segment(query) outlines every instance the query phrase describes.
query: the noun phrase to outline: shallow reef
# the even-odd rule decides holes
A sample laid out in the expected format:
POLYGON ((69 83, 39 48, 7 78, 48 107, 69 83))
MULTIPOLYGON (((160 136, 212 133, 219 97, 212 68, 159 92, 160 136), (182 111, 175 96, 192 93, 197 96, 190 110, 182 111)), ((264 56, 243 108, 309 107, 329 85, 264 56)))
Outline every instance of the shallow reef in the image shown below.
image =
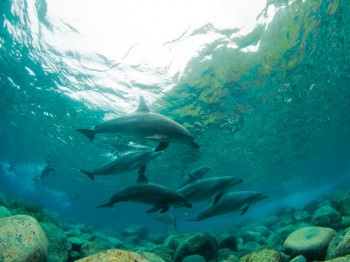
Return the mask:
POLYGON ((206 231, 182 233, 158 233, 154 235, 149 234, 147 228, 141 225, 133 225, 119 232, 108 229, 98 229, 89 225, 77 224, 67 221, 52 212, 19 200, 10 199, 0 194, 1 203, 0 210, 0 261, 39 261, 60 262, 83 261, 114 261, 189 262, 200 261, 223 262, 274 261, 278 262, 327 261, 350 261, 350 209, 348 204, 350 199, 350 193, 338 191, 320 200, 311 202, 301 209, 285 206, 274 214, 253 223, 236 224, 223 230, 217 231, 213 229, 206 231))

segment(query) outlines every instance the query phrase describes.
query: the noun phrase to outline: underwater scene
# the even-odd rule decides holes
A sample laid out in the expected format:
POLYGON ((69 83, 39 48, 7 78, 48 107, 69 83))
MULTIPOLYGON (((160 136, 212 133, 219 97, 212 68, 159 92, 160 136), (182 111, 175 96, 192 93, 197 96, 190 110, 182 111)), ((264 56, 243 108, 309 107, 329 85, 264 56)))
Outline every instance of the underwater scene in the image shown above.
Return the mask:
POLYGON ((194 0, 190 1, 36 0, 0 0, 0 261, 37 261, 62 262, 81 261, 222 262, 279 261, 283 262, 322 261, 350 261, 350 0, 194 0))

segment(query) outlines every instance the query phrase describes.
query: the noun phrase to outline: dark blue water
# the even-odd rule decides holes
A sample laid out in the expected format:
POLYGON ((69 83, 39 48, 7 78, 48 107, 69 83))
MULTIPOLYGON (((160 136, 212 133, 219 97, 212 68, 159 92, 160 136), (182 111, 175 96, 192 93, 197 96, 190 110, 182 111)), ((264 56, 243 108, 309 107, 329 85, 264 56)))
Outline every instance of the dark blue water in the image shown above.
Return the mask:
MULTIPOLYGON (((151 110, 167 116, 186 126, 192 133, 200 146, 199 151, 180 144, 171 144, 162 156, 149 164, 147 174, 151 181, 176 189, 180 183, 182 175, 194 168, 204 165, 212 167, 207 176, 233 175, 245 180, 236 190, 257 190, 268 194, 269 198, 251 208, 243 219, 257 219, 287 204, 300 207, 312 200, 341 188, 349 182, 350 168, 350 25, 349 1, 318 2, 310 1, 266 4, 249 11, 243 2, 241 7, 222 3, 211 9, 205 1, 200 7, 184 11, 182 21, 170 21, 171 8, 181 8, 184 3, 161 5, 154 14, 132 13, 134 1, 128 6, 107 6, 114 3, 72 3, 56 1, 3 0, 0 4, 0 164, 0 192, 53 210, 78 222, 121 228, 131 224, 144 224, 155 230, 163 230, 164 226, 154 219, 155 215, 146 214, 147 206, 127 203, 118 204, 112 209, 96 209, 95 206, 104 203, 116 191, 135 182, 137 172, 119 176, 99 178, 92 182, 77 169, 91 169, 107 162, 113 157, 145 146, 154 147, 155 142, 110 135, 100 135, 92 144, 74 129, 88 128, 105 119, 136 110, 140 96, 144 97, 151 110), (40 180, 40 174, 46 163, 52 163, 57 173, 40 180), (244 19, 237 14, 245 12, 253 19, 236 25, 236 20, 244 19), (194 21, 186 18, 200 16, 202 20, 194 21), (79 5, 87 5, 85 13, 79 9, 79 5)), ((171 212, 177 216, 181 229, 214 228, 226 226, 242 219, 238 214, 231 214, 193 224, 186 221, 200 212, 209 203, 202 203, 191 209, 176 209, 171 212)), ((146 4, 140 10, 156 10, 146 4)))

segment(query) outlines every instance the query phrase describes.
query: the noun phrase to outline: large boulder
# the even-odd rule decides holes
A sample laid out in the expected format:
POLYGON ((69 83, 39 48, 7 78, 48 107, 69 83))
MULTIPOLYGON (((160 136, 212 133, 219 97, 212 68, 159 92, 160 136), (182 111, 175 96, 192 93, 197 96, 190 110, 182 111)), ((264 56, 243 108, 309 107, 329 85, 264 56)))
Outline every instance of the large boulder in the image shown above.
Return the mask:
POLYGON ((325 205, 316 210, 312 217, 312 225, 316 226, 333 228, 333 229, 337 230, 341 227, 342 219, 341 215, 333 207, 326 205, 325 205))
POLYGON ((310 260, 324 260, 327 250, 329 244, 336 234, 336 231, 330 228, 316 227, 305 227, 297 230, 293 232, 288 236, 283 245, 286 254, 291 255, 292 257, 300 255, 306 256, 305 257, 310 260))
POLYGON ((54 224, 50 223, 41 223, 41 227, 42 227, 49 242, 48 257, 48 261, 53 262, 67 261, 69 254, 72 249, 72 245, 70 241, 66 236, 63 231, 54 224))
POLYGON ((175 251, 165 246, 158 246, 150 250, 152 253, 157 255, 162 258, 165 262, 172 262, 173 260, 174 252, 175 251))
POLYGON ((218 238, 218 249, 226 249, 226 248, 234 251, 238 251, 238 246, 236 237, 232 234, 221 234, 218 238))
POLYGON ((175 262, 181 262, 184 257, 191 255, 197 254, 203 256, 207 261, 215 257, 217 248, 217 241, 215 237, 206 232, 200 232, 198 233, 190 234, 177 248, 175 252, 174 259, 175 262))
POLYGON ((328 260, 325 262, 346 262, 350 261, 350 255, 346 255, 348 256, 340 257, 328 260))
POLYGON ((350 192, 337 192, 333 197, 333 201, 334 201, 340 213, 344 216, 350 216, 350 192))
POLYGON ((307 262, 306 258, 304 256, 300 255, 296 257, 289 261, 290 262, 307 262))
POLYGON ((343 234, 337 234, 330 243, 327 251, 326 258, 327 260, 347 255, 350 255, 350 230, 343 234))
POLYGON ((88 262, 109 261, 128 262, 132 261, 143 262, 149 262, 151 261, 138 254, 137 253, 123 250, 111 249, 110 249, 103 252, 92 255, 88 257, 77 260, 76 262, 88 262))
POLYGON ((256 251, 255 251, 246 255, 239 260, 241 262, 259 261, 270 262, 280 262, 282 261, 280 253, 277 250, 273 249, 264 249, 256 251))
POLYGON ((125 239, 126 240, 131 243, 137 244, 144 240, 147 240, 148 238, 148 231, 147 227, 142 226, 138 225, 133 225, 128 227, 121 232, 122 235, 125 239))
POLYGON ((11 212, 5 207, 4 206, 0 206, 0 219, 3 218, 12 216, 11 212))
POLYGON ((4 262, 17 261, 24 261, 39 262, 47 260, 48 242, 44 232, 37 221, 37 220, 32 217, 25 215, 15 215, 17 216, 8 217, 0 219, 0 261, 4 262))
POLYGON ((92 242, 87 242, 82 245, 80 251, 82 257, 87 257, 97 253, 99 253, 107 250, 111 248, 110 247, 104 243, 99 242, 95 241, 90 241, 92 242))

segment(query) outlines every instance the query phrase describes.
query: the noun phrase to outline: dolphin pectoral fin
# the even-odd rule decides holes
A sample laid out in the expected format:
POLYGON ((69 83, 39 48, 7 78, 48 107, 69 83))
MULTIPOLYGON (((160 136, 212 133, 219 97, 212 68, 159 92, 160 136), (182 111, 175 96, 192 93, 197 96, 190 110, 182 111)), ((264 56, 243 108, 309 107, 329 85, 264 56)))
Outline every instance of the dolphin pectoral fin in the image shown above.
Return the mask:
POLYGON ((96 208, 109 207, 113 207, 114 204, 113 203, 109 203, 108 201, 108 203, 97 206, 96 207, 96 208))
POLYGON ((147 166, 143 166, 139 169, 138 174, 137 184, 138 183, 145 183, 149 182, 149 181, 145 175, 146 167, 147 166))
POLYGON ((220 193, 216 195, 213 202, 213 205, 217 203, 221 198, 223 194, 221 193, 220 193))
POLYGON ((169 210, 169 206, 164 206, 161 210, 160 214, 161 212, 161 214, 167 212, 169 210))
POLYGON ((94 130, 84 129, 77 129, 75 130, 83 134, 87 137, 88 137, 90 141, 93 141, 95 136, 95 132, 94 130))
POLYGON ((146 211, 146 213, 152 213, 156 212, 161 209, 163 208, 163 206, 159 204, 155 204, 152 208, 146 211))
POLYGON ((155 150, 156 152, 165 150, 169 145, 171 143, 167 142, 161 141, 155 150))
POLYGON ((248 210, 250 206, 249 205, 245 205, 242 209, 242 210, 240 214, 241 215, 245 214, 248 210))
POLYGON ((80 169, 81 172, 87 175, 90 179, 91 180, 93 181, 95 177, 95 176, 92 172, 80 169))

